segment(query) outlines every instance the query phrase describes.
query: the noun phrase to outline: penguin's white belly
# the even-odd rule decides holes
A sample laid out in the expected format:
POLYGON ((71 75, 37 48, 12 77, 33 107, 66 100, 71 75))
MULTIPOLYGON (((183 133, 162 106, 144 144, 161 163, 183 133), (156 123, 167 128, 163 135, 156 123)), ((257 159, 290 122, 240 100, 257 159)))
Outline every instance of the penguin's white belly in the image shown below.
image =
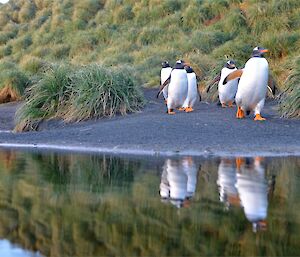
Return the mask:
POLYGON ((170 83, 168 87, 168 101, 167 106, 168 104, 168 109, 172 109, 177 107, 181 107, 183 105, 185 100, 187 96, 188 89, 188 85, 187 74, 185 70, 181 70, 177 69, 179 70, 173 70, 171 75, 171 79, 170 83))
POLYGON ((189 107, 193 107, 196 102, 198 98, 198 91, 196 75, 195 73, 187 73, 188 85, 188 91, 186 99, 183 105, 184 108, 189 107))
POLYGON ((238 85, 238 81, 236 78, 235 80, 229 81, 227 84, 223 85, 223 84, 219 86, 219 94, 220 102, 223 103, 233 102, 237 91, 238 85))
POLYGON ((224 79, 231 73, 236 70, 238 70, 236 68, 234 69, 223 68, 221 72, 221 77, 218 86, 218 90, 220 102, 223 103, 233 102, 236 94, 237 92, 238 85, 238 81, 237 79, 230 81, 224 85, 223 84, 224 79))
POLYGON ((251 58, 246 64, 242 75, 240 79, 236 96, 236 101, 238 105, 242 107, 242 109, 247 110, 253 110, 259 102, 265 98, 267 90, 268 76, 268 65, 267 61, 263 58, 251 58))

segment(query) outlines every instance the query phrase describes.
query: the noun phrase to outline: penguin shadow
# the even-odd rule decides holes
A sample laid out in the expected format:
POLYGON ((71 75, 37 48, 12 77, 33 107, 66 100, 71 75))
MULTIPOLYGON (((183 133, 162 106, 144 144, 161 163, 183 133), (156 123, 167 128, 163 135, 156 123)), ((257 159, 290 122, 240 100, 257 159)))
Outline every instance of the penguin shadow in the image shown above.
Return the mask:
POLYGON ((267 230, 267 220, 268 198, 271 197, 275 187, 275 178, 273 175, 268 181, 265 173, 266 167, 265 161, 263 157, 247 158, 242 158, 238 157, 235 159, 221 158, 218 168, 218 176, 217 183, 219 190, 219 199, 221 203, 223 203, 226 211, 230 211, 230 209, 235 207, 242 208, 246 218, 252 225, 252 229, 254 233, 267 230))
POLYGON ((192 199, 194 195, 196 190, 197 182, 198 175, 201 169, 201 166, 196 164, 192 157, 184 157, 179 159, 172 159, 170 158, 166 159, 162 169, 160 186, 159 187, 159 192, 162 202, 166 204, 171 204, 178 208, 185 208, 190 207, 192 199))

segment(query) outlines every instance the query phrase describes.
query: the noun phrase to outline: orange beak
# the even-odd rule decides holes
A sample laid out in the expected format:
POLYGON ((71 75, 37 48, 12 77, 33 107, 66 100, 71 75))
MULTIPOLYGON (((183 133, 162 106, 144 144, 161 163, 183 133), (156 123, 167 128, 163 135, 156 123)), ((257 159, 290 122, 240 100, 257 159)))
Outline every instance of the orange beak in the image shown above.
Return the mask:
POLYGON ((270 51, 267 49, 263 49, 259 51, 262 53, 266 53, 270 51))

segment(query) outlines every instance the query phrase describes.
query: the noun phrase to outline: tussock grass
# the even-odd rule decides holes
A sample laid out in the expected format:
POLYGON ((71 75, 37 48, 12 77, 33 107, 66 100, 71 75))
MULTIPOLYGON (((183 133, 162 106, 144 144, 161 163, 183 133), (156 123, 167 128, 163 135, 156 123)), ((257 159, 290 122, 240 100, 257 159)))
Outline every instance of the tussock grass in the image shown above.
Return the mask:
POLYGON ((14 40, 13 45, 13 51, 14 53, 23 51, 25 49, 29 47, 32 43, 32 39, 31 35, 27 34, 14 40))
POLYGON ((67 58, 68 57, 70 52, 70 47, 71 49, 70 45, 66 44, 57 44, 51 48, 52 56, 54 60, 58 60, 67 58))
POLYGON ((223 44, 230 39, 230 34, 216 31, 216 32, 207 31, 203 32, 197 32, 193 34, 191 39, 193 48, 195 48, 199 50, 203 53, 209 53, 215 48, 218 46, 223 44))
POLYGON ((25 91, 25 102, 21 108, 17 110, 16 117, 16 124, 15 131, 19 132, 24 131, 34 130, 38 128, 38 124, 44 119, 57 117, 57 112, 63 109, 66 102, 70 93, 67 91, 67 87, 70 80, 70 76, 72 71, 69 65, 54 65, 48 69, 43 77, 25 91))
POLYGON ((138 39, 139 44, 144 45, 149 45, 155 43, 163 36, 164 32, 161 28, 155 27, 148 27, 142 30, 138 39))
POLYGON ((9 62, 0 62, 0 103, 3 103, 13 101, 20 100, 23 94, 25 89, 29 82, 29 80, 25 73, 23 71, 19 70, 15 63, 11 62, 7 61, 9 62))
POLYGON ((50 57, 48 56, 50 56, 52 52, 50 48, 49 47, 39 46, 40 47, 36 47, 31 53, 32 55, 40 58, 44 58, 45 59, 50 57))
POLYGON ((20 62, 20 66, 24 71, 28 72, 28 73, 33 75, 39 72, 46 66, 46 62, 43 59, 36 57, 28 55, 27 55, 23 57, 20 62))
POLYGON ((1 44, 5 44, 11 39, 12 39, 16 36, 16 32, 14 31, 2 31, 4 32, 0 32, 0 46, 1 44))
POLYGON ((11 55, 12 51, 12 46, 10 45, 6 45, 8 46, 6 46, 1 47, 0 45, 0 58, 5 58, 7 56, 11 55))
POLYGON ((277 31, 286 30, 289 28, 289 19, 285 12, 283 15, 272 3, 264 2, 257 2, 249 7, 246 11, 247 18, 253 34, 259 35, 266 31, 276 33, 277 31))
POLYGON ((222 31, 223 32, 228 33, 232 36, 235 36, 240 37, 240 35, 246 32, 249 32, 250 30, 247 24, 247 19, 243 13, 239 8, 235 8, 231 10, 226 12, 226 14, 222 20, 214 25, 214 28, 222 31))
POLYGON ((26 95, 25 103, 18 111, 16 115, 17 126, 14 131, 25 131, 37 129, 40 122, 45 119, 56 118, 61 118, 68 122, 75 122, 92 118, 111 117, 117 114, 125 115, 126 113, 139 111, 144 105, 143 95, 133 77, 130 70, 122 68, 114 69, 101 66, 96 64, 86 66, 77 68, 73 68, 68 65, 60 65, 51 67, 42 78, 27 90, 26 95))
POLYGON ((79 121, 92 118, 111 117, 119 113, 119 114, 124 115, 129 112, 138 112, 144 104, 142 94, 131 74, 130 70, 126 70, 122 68, 114 69, 108 69, 102 66, 96 64, 92 64, 82 68, 75 73, 71 78, 71 87, 69 90, 72 92, 67 107, 68 111, 63 116, 66 121, 79 121))
POLYGON ((285 90, 282 94, 280 99, 279 110, 284 118, 300 118, 300 57, 298 57, 294 63, 293 68, 290 74, 287 78, 285 82, 286 86, 285 90))
POLYGON ((6 25, 9 21, 9 16, 4 12, 0 12, 0 26, 2 27, 6 25))
POLYGON ((245 35, 240 35, 239 37, 233 40, 227 42, 223 44, 219 47, 213 50, 212 55, 218 60, 223 59, 224 61, 224 56, 228 56, 228 57, 237 61, 239 62, 237 63, 240 67, 244 65, 244 63, 248 60, 251 55, 253 48, 256 44, 251 36, 245 35))
POLYGON ((270 53, 269 55, 274 58, 281 58, 294 53, 297 49, 300 41, 300 33, 291 33, 286 31, 282 31, 284 32, 274 34, 269 32, 264 34, 262 38, 262 43, 265 47, 269 49, 270 53))
POLYGON ((36 11, 36 7, 34 3, 30 1, 24 1, 24 3, 18 14, 18 21, 21 23, 27 22, 33 18, 34 18, 36 11))
POLYGON ((79 54, 78 53, 78 52, 85 53, 92 51, 97 47, 98 41, 97 36, 92 33, 88 31, 80 31, 80 32, 76 34, 77 35, 71 37, 71 34, 68 41, 72 41, 72 46, 70 52, 70 56, 73 57, 79 54))
POLYGON ((188 30, 197 29, 201 26, 203 25, 203 21, 204 21, 201 16, 202 15, 199 15, 201 7, 201 1, 191 1, 189 5, 187 7, 182 14, 183 20, 182 18, 183 24, 183 26, 188 30))
POLYGON ((128 4, 122 4, 124 5, 120 5, 117 9, 116 7, 112 12, 112 22, 117 24, 121 24, 128 21, 132 20, 134 18, 134 14, 132 10, 132 6, 128 4))

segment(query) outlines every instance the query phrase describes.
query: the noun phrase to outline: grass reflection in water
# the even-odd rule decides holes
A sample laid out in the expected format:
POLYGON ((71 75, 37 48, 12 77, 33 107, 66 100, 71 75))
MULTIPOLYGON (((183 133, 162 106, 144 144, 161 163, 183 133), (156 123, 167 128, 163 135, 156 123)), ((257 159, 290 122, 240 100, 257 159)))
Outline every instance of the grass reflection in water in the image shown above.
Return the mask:
POLYGON ((300 193, 299 158, 220 158, 210 159, 183 157, 179 158, 126 158, 107 156, 49 153, 28 153, 3 150, 0 154, 0 237, 20 245, 25 249, 37 251, 46 256, 114 256, 118 255, 131 256, 163 256, 253 255, 267 255, 295 256, 300 254, 300 203, 299 199, 300 193))

